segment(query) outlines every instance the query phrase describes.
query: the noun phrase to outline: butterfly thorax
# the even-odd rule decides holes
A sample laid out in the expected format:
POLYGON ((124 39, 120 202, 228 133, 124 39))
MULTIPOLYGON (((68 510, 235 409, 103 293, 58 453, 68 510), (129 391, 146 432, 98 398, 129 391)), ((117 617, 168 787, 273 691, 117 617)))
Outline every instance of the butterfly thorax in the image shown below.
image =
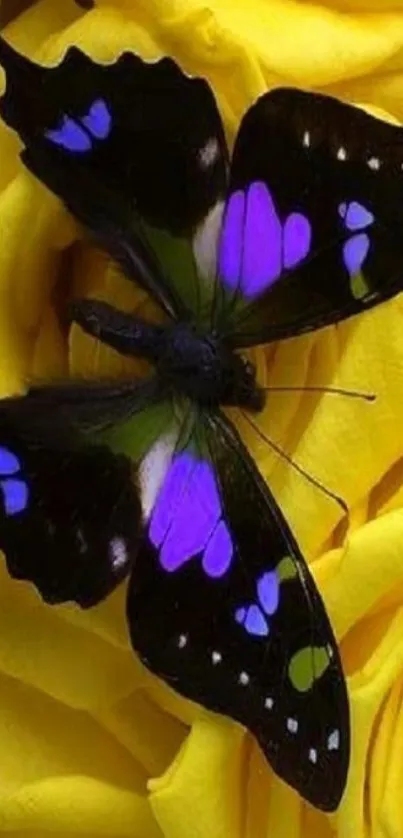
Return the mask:
POLYGON ((199 332, 195 326, 186 324, 175 324, 160 331, 159 351, 156 360, 157 370, 163 382, 175 391, 185 395, 203 406, 215 406, 222 405, 243 407, 256 411, 263 408, 263 394, 257 385, 255 369, 246 359, 237 354, 215 335, 199 332))
POLYGON ((104 302, 93 300, 79 300, 72 307, 72 317, 87 332, 125 355, 145 358, 155 366, 162 390, 167 390, 176 395, 184 395, 201 406, 210 407, 226 406, 243 407, 253 411, 260 411, 264 405, 264 393, 257 385, 255 368, 247 359, 237 353, 217 335, 200 329, 193 323, 178 322, 164 325, 147 322, 130 314, 121 312, 104 302))

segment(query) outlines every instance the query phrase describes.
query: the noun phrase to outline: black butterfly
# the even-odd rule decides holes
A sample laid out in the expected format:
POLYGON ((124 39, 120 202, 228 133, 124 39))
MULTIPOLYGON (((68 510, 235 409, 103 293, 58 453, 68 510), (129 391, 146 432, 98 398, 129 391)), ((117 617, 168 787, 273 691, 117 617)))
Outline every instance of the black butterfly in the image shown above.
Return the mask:
POLYGON ((72 46, 59 66, 45 69, 22 57, 0 38, 0 60, 7 72, 7 89, 0 103, 2 118, 20 134, 25 146, 22 157, 28 168, 54 191, 106 252, 161 305, 163 322, 147 323, 93 299, 75 302, 72 316, 85 330, 124 354, 145 356, 155 366, 154 376, 140 382, 67 384, 31 389, 26 396, 0 403, 1 543, 11 575, 32 581, 48 602, 76 601, 85 608, 99 601, 130 572, 127 614, 132 643, 145 665, 186 696, 242 722, 254 733, 274 770, 313 804, 325 810, 335 810, 345 787, 350 751, 348 698, 337 646, 322 602, 294 538, 223 406, 259 411, 265 402, 251 365, 235 350, 310 330, 355 314, 400 292, 403 281, 402 130, 330 98, 285 88, 262 95, 242 119, 231 163, 218 110, 207 82, 186 76, 170 58, 148 63, 128 52, 110 65, 99 65, 72 46))

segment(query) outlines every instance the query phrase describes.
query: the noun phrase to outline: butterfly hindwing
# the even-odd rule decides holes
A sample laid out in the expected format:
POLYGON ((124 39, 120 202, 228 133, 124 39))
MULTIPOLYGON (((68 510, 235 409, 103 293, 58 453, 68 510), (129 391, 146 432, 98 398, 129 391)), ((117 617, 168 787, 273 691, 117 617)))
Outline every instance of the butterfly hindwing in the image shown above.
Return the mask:
POLYGON ((52 603, 74 601, 84 608, 94 605, 110 593, 127 574, 136 555, 142 516, 135 469, 131 460, 122 455, 116 455, 105 445, 88 436, 88 430, 115 420, 125 398, 125 410, 135 412, 136 398, 133 386, 130 393, 123 388, 119 398, 118 387, 85 386, 81 384, 33 390, 26 396, 3 400, 0 404, 0 547, 4 552, 9 572, 15 578, 32 582, 46 601, 52 603), (85 434, 78 431, 79 426, 87 429, 85 434))
POLYGON ((182 693, 205 706, 240 721, 253 732, 275 771, 306 798, 322 809, 335 809, 345 786, 349 755, 349 716, 347 694, 337 646, 320 596, 282 515, 233 428, 222 416, 204 416, 198 417, 192 433, 178 442, 156 497, 131 578, 128 599, 128 618, 133 646, 148 667, 182 693))
POLYGON ((277 89, 263 95, 246 113, 237 136, 231 166, 230 191, 225 210, 218 252, 216 317, 218 328, 229 334, 232 343, 240 346, 293 335, 336 322, 389 298, 402 289, 403 244, 400 232, 403 219, 401 196, 403 181, 403 129, 375 118, 354 107, 327 96, 290 89, 277 89))

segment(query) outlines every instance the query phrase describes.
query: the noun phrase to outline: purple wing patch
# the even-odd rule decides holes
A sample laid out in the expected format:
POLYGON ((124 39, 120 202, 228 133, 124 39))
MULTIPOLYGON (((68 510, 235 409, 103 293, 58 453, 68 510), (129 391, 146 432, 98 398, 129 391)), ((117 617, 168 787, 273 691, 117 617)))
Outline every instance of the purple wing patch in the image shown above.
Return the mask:
POLYGON ((238 190, 231 195, 226 208, 220 239, 218 260, 219 274, 225 285, 234 290, 239 290, 245 298, 250 299, 257 297, 265 291, 280 277, 283 270, 287 270, 295 267, 307 257, 311 246, 311 226, 309 220, 301 213, 292 213, 285 219, 284 228, 278 216, 271 193, 263 182, 255 181, 245 190, 238 190))
POLYGON ((285 221, 283 236, 283 260, 285 269, 290 269, 295 267, 308 256, 311 244, 311 226, 307 218, 303 215, 299 213, 292 213, 285 221))
POLYGON ((243 235, 240 243, 243 250, 243 256, 241 286, 246 297, 254 297, 258 295, 269 286, 279 277, 282 267, 282 235, 281 224, 276 212, 271 195, 264 183, 256 182, 251 184, 247 192, 246 203, 246 210, 243 235))
POLYGON ((228 286, 233 289, 236 289, 239 283, 242 266, 242 242, 244 225, 245 207, 245 193, 242 191, 237 191, 232 194, 227 205, 226 209, 224 222, 220 237, 218 262, 220 275, 228 286))
POLYGON ((221 519, 211 536, 203 555, 202 564, 204 570, 207 575, 213 578, 219 578, 226 572, 232 559, 233 549, 231 538, 225 522, 221 519))
POLYGON ((268 636, 270 631, 269 620, 266 618, 274 615, 278 609, 280 598, 280 581, 276 571, 267 571, 258 580, 256 584, 258 604, 256 603, 239 607, 235 612, 235 619, 237 623, 243 626, 247 633, 253 636, 260 637, 268 636))
POLYGON ((165 571, 174 572, 191 559, 201 555, 203 571, 212 578, 221 578, 230 566, 233 554, 233 546, 230 534, 223 518, 222 508, 215 476, 210 463, 196 458, 188 452, 183 452, 174 457, 157 498, 149 526, 149 537, 154 546, 159 549, 159 561, 165 571))

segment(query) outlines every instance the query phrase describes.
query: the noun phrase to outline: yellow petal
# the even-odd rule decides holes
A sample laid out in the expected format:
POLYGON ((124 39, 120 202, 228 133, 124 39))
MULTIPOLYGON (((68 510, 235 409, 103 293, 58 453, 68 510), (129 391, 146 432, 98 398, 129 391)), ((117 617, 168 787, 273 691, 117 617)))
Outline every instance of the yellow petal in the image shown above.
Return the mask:
POLYGON ((3 776, 0 791, 1 806, 4 797, 19 791, 20 787, 51 777, 57 778, 65 775, 86 776, 97 776, 102 782, 121 787, 127 787, 126 777, 131 774, 130 788, 139 793, 144 793, 146 776, 138 760, 120 743, 86 713, 78 711, 52 698, 41 691, 1 674, 0 679, 0 699, 2 711, 0 718, 0 729, 3 746, 3 776), (97 752, 98 764, 94 763, 93 752, 97 752))
POLYGON ((26 827, 28 815, 30 826, 42 835, 56 831, 78 834, 86 833, 117 838, 161 838, 161 833, 152 817, 145 797, 127 789, 87 776, 67 776, 40 780, 23 786, 16 792, 3 796, 1 803, 0 825, 3 829, 12 831, 26 827))
POLYGON ((92 631, 81 630, 58 616, 58 610, 43 604, 31 586, 9 579, 3 562, 0 567, 2 604, 0 611, 0 669, 6 674, 33 686, 73 707, 85 709, 107 705, 124 697, 141 681, 142 670, 128 649, 119 649, 92 631))
POLYGON ((151 805, 165 838, 226 838, 239 835, 238 828, 242 795, 242 731, 228 721, 217 717, 206 718, 201 716, 194 724, 190 735, 172 766, 163 777, 149 782, 151 805))
POLYGON ((150 698, 149 694, 144 690, 137 690, 112 706, 97 714, 97 718, 103 725, 142 766, 150 777, 164 773, 175 757, 187 733, 187 728, 171 715, 162 710, 150 698))
MULTIPOLYGON (((253 740, 236 726, 179 697, 146 672, 129 650, 122 587, 108 602, 88 613, 68 606, 49 610, 30 587, 9 580, 3 567, 0 590, 0 728, 4 767, 0 789, 0 829, 14 835, 59 836, 76 833, 92 838, 105 835, 153 838, 313 838, 401 838, 403 613, 402 607, 403 479, 403 369, 402 300, 397 299, 349 323, 252 353, 267 386, 338 386, 377 394, 374 404, 312 393, 272 394, 258 425, 308 472, 349 504, 350 516, 279 458, 249 427, 245 437, 290 522, 312 566, 341 646, 349 678, 353 728, 352 762, 347 791, 339 811, 333 817, 312 811, 270 771, 253 740), (144 782, 149 777, 149 803, 144 782)), ((317 4, 294 0, 147 0, 97 0, 95 9, 85 14, 71 1, 40 0, 8 26, 6 36, 21 49, 51 65, 75 42, 100 60, 109 60, 128 47, 151 59, 168 51, 189 72, 206 76, 213 84, 231 141, 246 107, 270 85, 287 84, 324 90, 354 101, 387 118, 403 119, 403 0, 328 0, 317 4)), ((145 311, 146 299, 82 242, 82 235, 55 199, 22 170, 15 136, 1 125, 0 220, 0 385, 3 393, 21 389, 28 375, 55 376, 69 369, 73 375, 132 375, 143 370, 74 328, 68 339, 54 309, 54 289, 67 280, 64 303, 75 296, 100 296, 127 310, 145 311)))

